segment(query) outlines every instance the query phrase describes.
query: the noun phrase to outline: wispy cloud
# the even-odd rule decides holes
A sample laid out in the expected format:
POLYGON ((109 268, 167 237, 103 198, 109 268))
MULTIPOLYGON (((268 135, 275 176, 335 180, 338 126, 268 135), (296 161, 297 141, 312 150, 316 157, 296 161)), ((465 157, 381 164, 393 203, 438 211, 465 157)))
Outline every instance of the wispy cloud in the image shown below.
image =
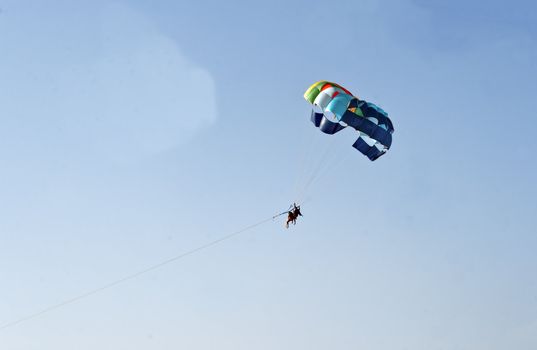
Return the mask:
POLYGON ((51 22, 46 15, 28 6, 21 11, 14 9, 5 14, 1 30, 7 34, 0 42, 1 51, 8 54, 0 56, 0 98, 2 102, 0 120, 5 138, 14 141, 24 139, 23 148, 53 143, 60 146, 103 155, 116 160, 129 160, 171 148, 185 141, 201 128, 216 120, 215 84, 210 73, 192 62, 183 54, 173 39, 162 33, 150 19, 128 7, 116 4, 102 8, 103 10, 79 14, 66 11, 63 16, 64 21, 51 22))

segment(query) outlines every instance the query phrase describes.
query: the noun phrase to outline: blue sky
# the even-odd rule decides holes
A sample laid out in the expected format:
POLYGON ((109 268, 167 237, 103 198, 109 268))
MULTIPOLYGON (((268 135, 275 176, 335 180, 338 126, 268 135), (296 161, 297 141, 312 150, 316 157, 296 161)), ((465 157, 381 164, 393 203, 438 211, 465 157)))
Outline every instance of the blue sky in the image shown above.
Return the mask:
POLYGON ((1 1, 0 6, 0 160, 0 324, 4 324, 205 243, 285 209, 305 182, 303 159, 307 174, 328 148, 331 164, 307 190, 300 224, 287 231, 279 220, 235 239, 87 299, 0 332, 0 343, 11 350, 42 349, 275 349, 534 349, 537 345, 536 179, 534 98, 537 87, 537 6, 529 1, 368 1, 298 1, 248 2, 244 1, 142 2, 1 1), (352 148, 353 133, 324 136, 309 123, 309 107, 301 95, 311 83, 323 79, 338 82, 363 98, 383 106, 395 124, 394 144, 388 154, 372 164, 352 148))

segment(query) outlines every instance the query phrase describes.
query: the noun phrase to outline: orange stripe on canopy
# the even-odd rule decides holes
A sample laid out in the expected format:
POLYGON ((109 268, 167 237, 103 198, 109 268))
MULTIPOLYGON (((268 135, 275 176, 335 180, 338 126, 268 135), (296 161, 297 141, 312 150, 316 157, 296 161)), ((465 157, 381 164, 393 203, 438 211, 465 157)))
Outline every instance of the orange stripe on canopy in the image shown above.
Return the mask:
POLYGON ((350 95, 352 95, 352 93, 343 87, 337 84, 328 82, 320 89, 322 91, 331 87, 336 87, 341 89, 346 93, 350 95))

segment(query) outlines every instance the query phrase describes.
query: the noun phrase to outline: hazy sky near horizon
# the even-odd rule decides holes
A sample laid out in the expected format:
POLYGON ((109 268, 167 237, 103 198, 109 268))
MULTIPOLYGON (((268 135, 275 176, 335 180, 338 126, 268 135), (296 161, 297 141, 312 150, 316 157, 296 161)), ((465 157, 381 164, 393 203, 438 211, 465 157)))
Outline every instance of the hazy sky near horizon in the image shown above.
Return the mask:
POLYGON ((537 346, 537 185, 535 97, 537 90, 537 4, 531 1, 439 1, 405 0, 248 2, 244 1, 3 1, 0 7, 0 326, 210 241, 286 209, 297 196, 297 185, 306 183, 302 159, 314 166, 327 146, 334 163, 309 187, 299 224, 286 231, 280 219, 122 285, 0 332, 0 347, 12 350, 55 349, 291 349, 534 350, 537 346), (322 135, 309 121, 309 107, 301 95, 311 83, 323 79, 338 82, 358 95, 385 108, 395 125, 394 143, 387 155, 372 163, 353 149, 354 134, 322 135))

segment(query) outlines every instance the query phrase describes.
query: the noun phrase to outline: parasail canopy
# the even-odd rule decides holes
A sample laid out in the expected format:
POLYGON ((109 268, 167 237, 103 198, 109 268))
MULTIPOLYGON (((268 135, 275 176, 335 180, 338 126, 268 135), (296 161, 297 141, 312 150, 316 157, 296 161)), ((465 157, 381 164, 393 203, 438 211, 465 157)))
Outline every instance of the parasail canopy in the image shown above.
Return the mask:
POLYGON ((394 127, 386 112, 375 104, 362 100, 340 85, 326 81, 319 81, 310 86, 303 96, 313 107, 310 120, 323 132, 332 135, 348 127, 354 128, 360 135, 352 146, 373 161, 384 155, 391 146, 394 127))

